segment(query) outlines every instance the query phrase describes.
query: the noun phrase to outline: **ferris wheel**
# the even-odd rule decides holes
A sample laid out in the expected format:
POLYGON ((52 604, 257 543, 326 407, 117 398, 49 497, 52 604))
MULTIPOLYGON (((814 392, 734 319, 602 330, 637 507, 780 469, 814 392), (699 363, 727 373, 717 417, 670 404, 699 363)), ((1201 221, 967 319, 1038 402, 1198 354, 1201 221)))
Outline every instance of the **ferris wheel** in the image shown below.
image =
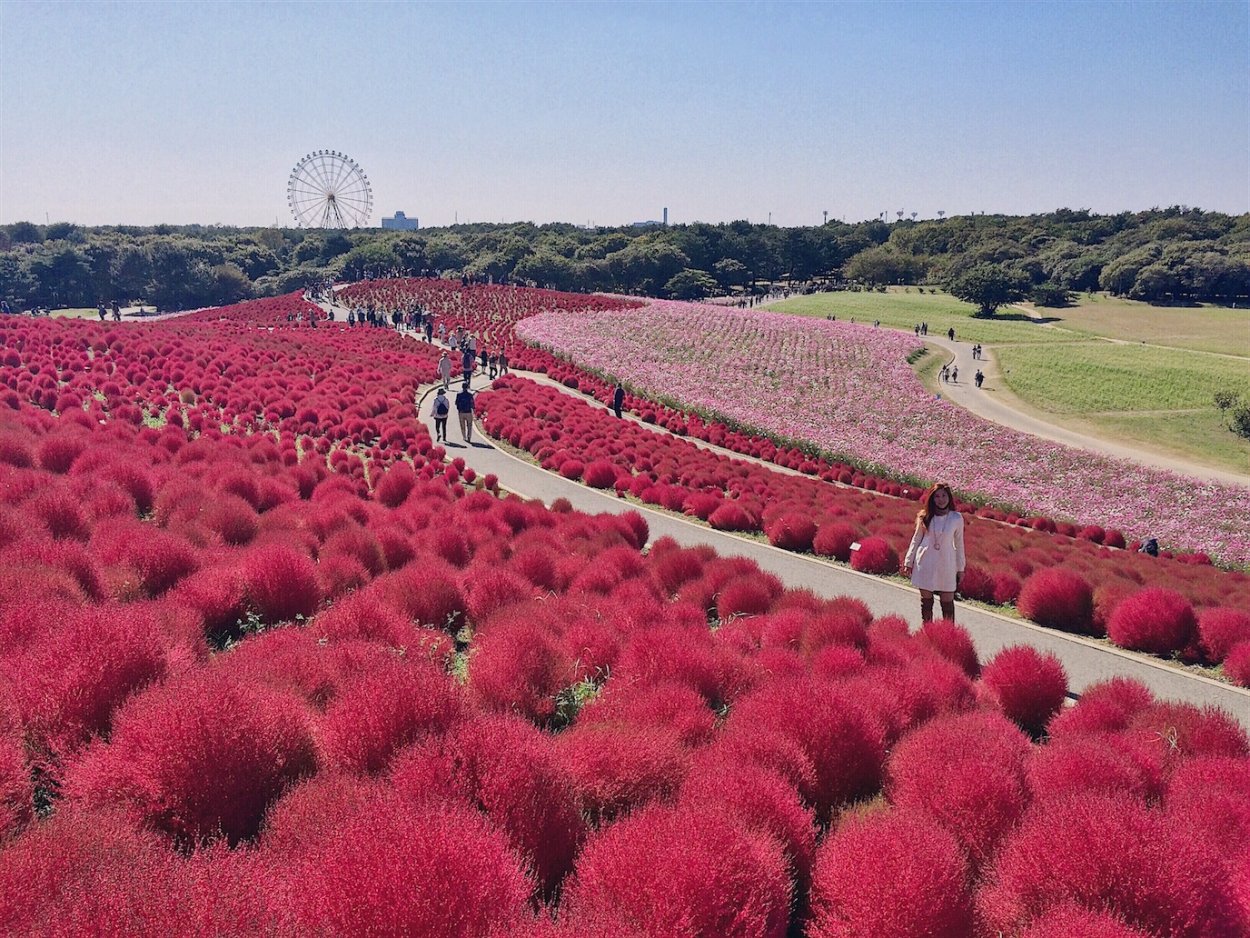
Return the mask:
POLYGON ((339 151, 317 150, 303 157, 292 170, 288 183, 288 203, 298 226, 312 228, 352 228, 368 226, 372 207, 371 187, 363 170, 354 160, 339 151))

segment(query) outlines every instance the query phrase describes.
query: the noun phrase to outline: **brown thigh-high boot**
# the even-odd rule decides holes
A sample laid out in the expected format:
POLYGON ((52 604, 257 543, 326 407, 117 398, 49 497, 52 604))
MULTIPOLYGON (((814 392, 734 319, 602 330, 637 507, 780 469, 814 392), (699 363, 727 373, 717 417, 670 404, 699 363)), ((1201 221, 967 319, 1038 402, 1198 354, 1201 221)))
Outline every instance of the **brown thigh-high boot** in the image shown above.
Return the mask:
POLYGON ((932 621, 933 617, 934 600, 932 596, 927 597, 921 596, 921 616, 922 622, 928 622, 932 621))
POLYGON ((941 599, 940 603, 943 619, 948 620, 953 622, 955 617, 955 606, 953 598, 949 600, 945 599, 941 599))

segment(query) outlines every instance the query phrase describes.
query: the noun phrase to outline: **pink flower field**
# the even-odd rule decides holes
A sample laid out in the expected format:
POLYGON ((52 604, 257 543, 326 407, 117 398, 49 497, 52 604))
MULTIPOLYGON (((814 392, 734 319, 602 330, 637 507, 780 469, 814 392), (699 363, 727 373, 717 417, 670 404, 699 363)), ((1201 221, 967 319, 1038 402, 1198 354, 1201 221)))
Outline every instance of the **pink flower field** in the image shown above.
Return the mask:
POLYGON ((967 497, 987 500, 1022 511, 1117 527, 1133 537, 1156 537, 1165 544, 1208 553, 1228 563, 1250 565, 1250 529, 1241 518, 1240 506, 1250 492, 1238 487, 1209 483, 1060 445, 995 425, 927 392, 906 361, 919 345, 911 336, 868 326, 657 300, 638 310, 540 314, 517 323, 516 334, 590 369, 621 379, 640 393, 669 400, 788 440, 809 442, 827 453, 882 474, 922 481, 948 479, 967 497))

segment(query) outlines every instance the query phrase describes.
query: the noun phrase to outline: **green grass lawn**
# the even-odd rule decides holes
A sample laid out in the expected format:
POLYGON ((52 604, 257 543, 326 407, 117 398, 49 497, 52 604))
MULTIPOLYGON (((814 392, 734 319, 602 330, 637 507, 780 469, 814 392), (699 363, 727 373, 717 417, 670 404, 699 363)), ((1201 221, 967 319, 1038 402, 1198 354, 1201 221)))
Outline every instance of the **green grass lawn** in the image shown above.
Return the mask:
POLYGON ((98 319, 98 310, 94 307, 90 308, 67 308, 51 310, 49 314, 50 318, 96 319, 98 319))
POLYGON ((1032 405, 1054 414, 1085 414, 1107 411, 1143 411, 1214 408, 1212 396, 1219 389, 1235 390, 1250 400, 1250 362, 1174 350, 1094 341, 1053 345, 1016 345, 994 350, 1010 390, 1032 405))
POLYGON ((883 326, 911 330, 918 322, 927 321, 930 335, 945 335, 953 326, 958 340, 981 344, 1074 341, 1078 336, 1043 327, 1029 320, 1025 314, 1015 310, 1005 310, 993 320, 972 318, 975 307, 945 294, 919 293, 915 287, 910 293, 894 289, 886 293, 864 292, 835 292, 796 297, 771 304, 765 309, 821 318, 831 314, 843 319, 869 323, 879 319, 883 326))
POLYGON ((1041 314, 1058 318, 1057 326, 1080 333, 1201 351, 1250 356, 1250 310, 1215 306, 1181 307, 1159 307, 1136 301, 1095 294, 1080 295, 1077 305, 1062 309, 1038 309, 1041 314))

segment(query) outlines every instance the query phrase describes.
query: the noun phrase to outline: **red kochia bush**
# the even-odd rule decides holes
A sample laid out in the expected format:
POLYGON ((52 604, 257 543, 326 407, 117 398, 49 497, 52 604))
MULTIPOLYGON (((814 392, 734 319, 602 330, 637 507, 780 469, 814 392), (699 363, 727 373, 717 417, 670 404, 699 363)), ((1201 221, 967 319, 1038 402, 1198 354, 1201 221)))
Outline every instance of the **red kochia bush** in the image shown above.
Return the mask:
POLYGON ((375 773, 384 770, 396 751, 426 735, 443 733, 460 717, 462 705, 460 695, 446 674, 426 662, 393 658, 356 677, 343 687, 326 711, 321 727, 321 742, 327 766, 358 773, 375 773))
POLYGON ((1250 688, 1250 638, 1233 646, 1224 661, 1224 672, 1234 683, 1240 686, 1250 688))
POLYGON ((563 900, 574 934, 631 934, 733 938, 783 938, 788 926, 791 891, 780 846, 768 836, 744 830, 721 810, 704 806, 668 807, 654 806, 618 822, 588 842, 578 859, 575 876, 563 900))
POLYGON ((557 757, 576 787, 583 809, 594 819, 611 819, 623 811, 639 807, 656 798, 668 798, 678 789, 689 767, 689 757, 676 734, 662 727, 606 724, 578 726, 557 736, 555 750, 557 757))
POLYGON ((992 872, 991 883, 980 892, 977 903, 989 933, 1014 933, 1059 905, 1070 903, 1101 909, 1148 933, 1188 938, 1218 938, 1238 933, 1226 875, 1218 851, 1183 825, 1125 795, 1080 794, 1040 804, 1007 841, 992 872))
POLYGON ((758 529, 758 522, 754 519, 739 505, 735 502, 725 501, 707 519, 710 526, 715 530, 728 531, 752 531, 758 529))
POLYGON ((209 672, 178 680, 132 698, 115 717, 111 742, 91 749, 69 777, 67 788, 72 801, 101 806, 117 805, 135 816, 138 820, 168 834, 181 844, 196 844, 221 835, 233 843, 255 835, 267 806, 292 782, 316 770, 316 757, 306 711, 296 697, 209 672))
POLYGON ((819 527, 813 539, 812 550, 818 555, 831 557, 844 562, 849 561, 851 554, 851 546, 860 536, 856 528, 847 522, 834 520, 826 522, 819 527))
POLYGON ((1197 625, 1192 608, 1185 598, 1173 590, 1160 587, 1147 587, 1122 600, 1115 606, 1107 625, 1108 638, 1114 643, 1125 648, 1161 655, 1168 655, 1185 647, 1195 638, 1197 625))
POLYGON ((1130 927, 1114 916, 1073 905, 1061 905, 1037 918, 1026 930, 1020 933, 1020 938, 1096 938, 1151 938, 1146 933, 1130 927))
POLYGON ((290 894, 298 932, 340 938, 367 935, 419 938, 476 938, 487 935, 521 934, 532 919, 527 903, 531 887, 505 837, 470 808, 447 804, 419 806, 394 798, 381 798, 372 808, 349 818, 317 845, 293 868, 290 894))
POLYGON ((888 935, 933 938, 963 938, 972 933, 972 903, 966 863, 954 838, 920 811, 889 810, 846 819, 820 848, 813 877, 811 911, 807 934, 813 938, 877 938, 888 935))
POLYGON ((617 473, 613 464, 605 459, 597 459, 586 464, 582 479, 588 486, 598 489, 605 489, 613 486, 617 478, 617 473))
POLYGON ((900 560, 897 551, 883 538, 871 536, 860 541, 858 549, 851 552, 850 564, 852 568, 858 571, 875 575, 890 575, 898 572, 900 560))
POLYGON ((1093 619, 1093 595, 1089 584, 1078 573, 1063 567, 1050 567, 1035 572, 1027 578, 1016 601, 1017 609, 1027 618, 1044 626, 1070 632, 1089 632, 1093 619))
POLYGON ((1003 649, 985 667, 981 676, 981 684, 988 695, 1006 715, 1035 737, 1040 735, 1049 721, 1062 707, 1068 691, 1067 677, 1057 657, 1049 653, 1043 654, 1028 646, 1021 645, 1003 649))
POLYGON ((1210 842, 1220 844, 1225 855, 1235 855, 1240 851, 1250 849, 1250 757, 1201 756, 1187 760, 1180 765, 1169 782, 1166 799, 1167 810, 1179 825, 1190 825, 1210 842))
POLYGON ((924 624, 918 634, 920 641, 930 646, 943 657, 959 666, 966 675, 975 678, 981 670, 975 648, 968 632, 960 626, 948 620, 934 620, 924 624))
POLYGON ((923 810, 951 832, 978 867, 992 856, 1003 836, 1015 825, 1029 803, 1023 775, 1024 758, 1029 750, 1027 741, 1011 724, 993 714, 981 712, 958 716, 938 717, 904 737, 894 749, 888 767, 887 794, 892 802, 902 808, 923 810))
POLYGON ((250 603, 266 622, 273 623, 292 619, 299 615, 309 616, 314 612, 321 599, 315 565, 306 555, 292 548, 276 544, 265 544, 248 551, 241 560, 246 595, 250 603))
POLYGON ((484 709, 515 712, 537 722, 549 720, 555 713, 557 694, 575 681, 573 661, 548 627, 535 622, 519 619, 497 623, 474 640, 474 651, 469 662, 469 691, 484 709))
POLYGON ((463 788, 470 800, 503 832, 549 894, 572 867, 575 854, 586 831, 586 823, 579 811, 575 788, 554 755, 550 737, 517 717, 495 715, 464 723, 453 731, 448 747, 454 753, 453 780, 463 788))
POLYGON ((776 518, 766 524, 764 530, 770 544, 786 550, 805 552, 811 550, 817 529, 815 523, 807 513, 790 512, 776 518))
POLYGON ((0 925, 6 935, 56 936, 89 935, 110 936, 171 934, 170 928, 178 920, 172 913, 179 903, 171 881, 177 859, 156 834, 139 830, 130 820, 116 813, 70 810, 61 805, 52 819, 34 826, 0 851, 0 925))
POLYGON ((0 843, 31 820, 33 812, 33 790, 30 773, 21 740, 18 734, 0 726, 0 843))
POLYGON ((1250 612, 1227 607, 1205 608, 1198 616, 1198 627, 1201 646, 1208 659, 1214 663, 1223 662, 1235 645, 1250 640, 1250 612))

